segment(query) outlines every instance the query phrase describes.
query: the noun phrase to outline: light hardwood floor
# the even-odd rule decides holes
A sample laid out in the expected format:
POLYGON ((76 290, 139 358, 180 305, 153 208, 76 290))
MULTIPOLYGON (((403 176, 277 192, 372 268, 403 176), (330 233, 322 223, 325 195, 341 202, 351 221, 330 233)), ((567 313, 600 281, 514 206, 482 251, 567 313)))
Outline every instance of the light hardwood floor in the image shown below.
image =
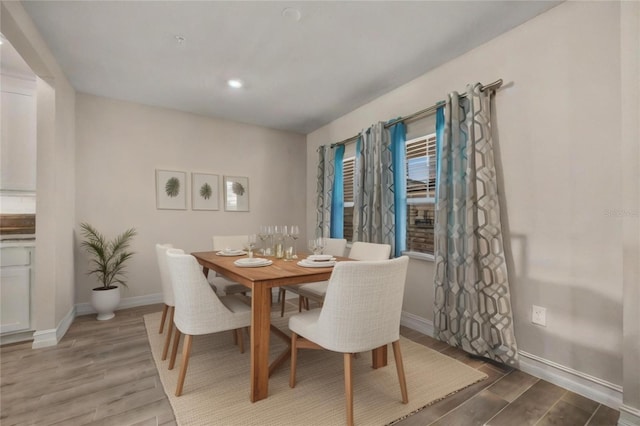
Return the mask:
MULTIPOLYGON (((54 347, 32 350, 30 342, 1 346, 0 351, 0 422, 1 426, 18 425, 175 425, 175 418, 158 376, 147 340, 143 315, 161 310, 161 304, 118 311, 114 319, 105 322, 95 321, 95 315, 77 317, 62 341, 54 347)), ((614 426, 617 422, 619 412, 520 371, 507 369, 469 356, 463 352, 415 331, 402 327, 403 336, 457 359, 486 373, 488 378, 432 405, 398 423, 402 426, 451 425, 459 426, 476 425, 565 425, 614 426)), ((287 309, 298 309, 289 302, 287 309)))

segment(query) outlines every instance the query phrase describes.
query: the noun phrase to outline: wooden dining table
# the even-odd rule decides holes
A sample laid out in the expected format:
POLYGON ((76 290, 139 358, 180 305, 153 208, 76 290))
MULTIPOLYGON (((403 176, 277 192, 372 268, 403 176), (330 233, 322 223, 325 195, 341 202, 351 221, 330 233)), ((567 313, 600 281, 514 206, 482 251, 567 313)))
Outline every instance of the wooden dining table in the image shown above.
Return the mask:
MULTIPOLYGON (((270 266, 256 267, 238 267, 233 262, 242 257, 218 255, 215 251, 191 253, 203 268, 203 273, 207 276, 210 269, 245 286, 251 290, 251 313, 252 317, 250 334, 251 342, 250 383, 251 381, 250 399, 253 403, 268 397, 268 383, 270 372, 278 365, 287 359, 289 352, 281 354, 270 366, 269 361, 269 350, 270 332, 273 331, 281 337, 288 339, 287 335, 271 326, 271 314, 272 288, 281 286, 308 283, 329 280, 333 267, 313 268, 299 266, 296 261, 289 261, 268 257, 273 262, 270 266)), ((384 346, 372 351, 372 367, 377 368, 387 365, 387 348, 384 346)), ((337 261, 351 260, 346 258, 338 258, 337 261)))

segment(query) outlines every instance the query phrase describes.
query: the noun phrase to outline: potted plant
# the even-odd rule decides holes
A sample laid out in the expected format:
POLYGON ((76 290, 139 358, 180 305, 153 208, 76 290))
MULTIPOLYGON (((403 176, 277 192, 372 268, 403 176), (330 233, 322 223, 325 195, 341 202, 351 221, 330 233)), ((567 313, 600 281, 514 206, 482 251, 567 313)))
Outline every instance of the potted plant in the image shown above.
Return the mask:
POLYGON ((127 287, 124 277, 126 262, 135 254, 128 250, 131 242, 136 233, 135 229, 131 228, 109 241, 98 231, 88 223, 81 223, 83 240, 81 246, 86 250, 90 257, 90 263, 92 268, 87 274, 97 276, 101 286, 93 288, 91 302, 98 315, 97 320, 107 320, 116 316, 113 312, 120 302, 120 291, 118 284, 127 287))

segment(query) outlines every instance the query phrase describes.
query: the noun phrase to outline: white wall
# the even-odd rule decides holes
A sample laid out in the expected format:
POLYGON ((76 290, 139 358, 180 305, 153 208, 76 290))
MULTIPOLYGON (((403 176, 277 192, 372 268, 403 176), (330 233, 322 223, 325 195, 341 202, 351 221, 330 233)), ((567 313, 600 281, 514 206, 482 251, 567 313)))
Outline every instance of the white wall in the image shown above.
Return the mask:
MULTIPOLYGON (((450 90, 464 91, 466 84, 478 81, 486 84, 502 77, 506 84, 496 95, 498 140, 505 183, 504 189, 515 267, 511 286, 517 338, 519 349, 615 385, 622 385, 622 222, 611 212, 621 207, 620 76, 620 5, 614 2, 567 2, 313 132, 307 136, 307 227, 314 224, 316 146, 350 137, 374 122, 412 113, 440 101, 450 90), (532 304, 547 307, 547 328, 534 326, 530 322, 532 304)), ((433 313, 433 263, 412 259, 405 296, 404 311, 431 321, 433 313)))
POLYGON ((74 195, 75 191, 74 168, 75 161, 74 112, 75 93, 35 26, 19 2, 1 1, 1 31, 37 76, 36 94, 37 104, 37 156, 36 261, 35 284, 32 295, 34 323, 37 332, 44 333, 35 339, 34 345, 55 344, 62 323, 70 319, 74 305, 73 242, 72 237, 75 218, 74 195))
MULTIPOLYGON (((123 297, 143 296, 161 292, 154 248, 155 243, 170 242, 186 251, 210 250, 214 234, 227 235, 257 233, 260 224, 305 224, 305 138, 300 135, 164 109, 117 101, 85 94, 78 94, 76 107, 77 169, 76 215, 78 224, 87 221, 109 236, 113 236, 132 226, 139 231, 132 248, 137 252, 128 270, 129 289, 124 292, 123 297), (197 211, 189 210, 157 210, 155 195, 155 169, 220 174, 221 184, 223 175, 249 177, 250 212, 225 212, 221 204, 220 211, 197 211)), ((87 255, 76 249, 76 303, 89 301, 91 288, 96 286, 94 278, 86 275, 87 255)))
POLYGON ((640 102, 638 96, 640 92, 640 20, 640 2, 626 2, 621 5, 621 51, 622 135, 623 147, 622 151, 623 195, 622 219, 623 223, 623 246, 624 318, 624 364, 623 369, 624 405, 620 408, 621 412, 620 424, 640 424, 640 308, 640 234, 640 102))

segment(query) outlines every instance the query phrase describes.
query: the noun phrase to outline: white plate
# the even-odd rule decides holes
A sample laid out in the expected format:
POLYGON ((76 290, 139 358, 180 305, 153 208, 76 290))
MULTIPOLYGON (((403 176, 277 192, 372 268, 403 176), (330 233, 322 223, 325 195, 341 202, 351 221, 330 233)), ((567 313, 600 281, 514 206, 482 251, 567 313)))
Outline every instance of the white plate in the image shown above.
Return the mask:
POLYGON ((231 250, 229 251, 220 251, 216 253, 217 255, 222 256, 241 256, 247 254, 247 252, 242 250, 231 250))
POLYGON ((326 261, 337 260, 331 255, 327 254, 325 255, 310 255, 306 258, 307 260, 316 262, 321 261, 326 261))
POLYGON ((305 258, 297 263, 298 265, 303 267, 318 268, 325 268, 332 267, 337 263, 333 260, 329 261, 317 262, 307 261, 305 258))
POLYGON ((234 262, 235 265, 239 267, 259 267, 271 265, 272 261, 267 259, 261 258, 242 258, 244 259, 239 259, 234 262))

